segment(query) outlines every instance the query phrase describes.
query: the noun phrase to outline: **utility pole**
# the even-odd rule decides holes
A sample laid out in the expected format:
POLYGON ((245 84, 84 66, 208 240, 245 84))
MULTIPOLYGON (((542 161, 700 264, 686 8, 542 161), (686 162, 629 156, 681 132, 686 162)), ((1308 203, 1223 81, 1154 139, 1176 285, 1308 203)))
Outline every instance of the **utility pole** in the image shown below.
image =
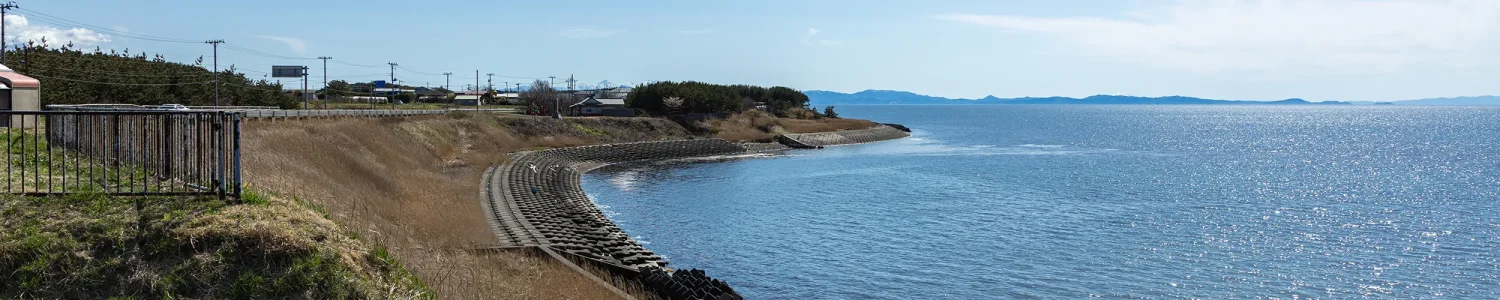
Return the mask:
POLYGON ((493 90, 493 79, 494 73, 487 73, 488 78, 486 82, 488 86, 488 90, 493 90))
POLYGON ((301 95, 304 101, 304 107, 303 105, 304 110, 309 110, 310 106, 308 96, 308 75, 309 77, 308 67, 304 66, 302 69, 304 77, 304 88, 301 95))
POLYGON ((572 74, 571 73, 568 80, 569 90, 571 93, 575 88, 575 80, 572 74))
POLYGON ((212 40, 208 40, 204 43, 211 43, 213 46, 213 107, 219 107, 219 43, 223 43, 223 39, 216 39, 212 40))
POLYGON ((326 56, 322 56, 317 58, 323 60, 323 86, 325 91, 325 95, 324 99, 322 103, 322 108, 327 109, 326 105, 330 97, 330 91, 328 87, 327 76, 327 60, 332 58, 326 56))
POLYGON ((8 63, 5 59, 5 49, 7 49, 5 43, 6 39, 5 30, 5 16, 8 9, 19 8, 12 0, 8 2, 0 5, 0 62, 8 63))
MULTIPOLYGON (((475 77, 476 83, 475 81, 474 89, 476 92, 480 89, 479 80, 479 74, 480 74, 478 69, 476 69, 475 73, 475 77)), ((483 95, 482 94, 476 99, 475 106, 475 111, 479 111, 479 106, 482 105, 482 99, 483 95)))
POLYGON ((554 99, 553 114, 553 118, 557 119, 561 118, 560 100, 556 92, 555 84, 555 80, 556 76, 549 76, 549 86, 552 90, 553 95, 549 96, 554 99))
POLYGON ((388 62, 391 68, 390 84, 394 85, 395 83, 396 85, 396 79, 394 76, 394 70, 397 65, 398 67, 398 64, 393 62, 388 62))
POLYGON ((445 83, 444 88, 450 90, 451 92, 450 80, 451 82, 451 77, 452 73, 450 72, 446 72, 442 74, 445 76, 445 83))

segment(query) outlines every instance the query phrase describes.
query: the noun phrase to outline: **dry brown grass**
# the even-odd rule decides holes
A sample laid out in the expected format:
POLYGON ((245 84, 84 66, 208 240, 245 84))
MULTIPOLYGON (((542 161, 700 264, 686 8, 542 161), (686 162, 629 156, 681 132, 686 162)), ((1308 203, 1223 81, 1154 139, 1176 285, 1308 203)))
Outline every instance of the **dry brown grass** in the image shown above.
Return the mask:
MULTIPOLYGON (((442 299, 614 299, 619 298, 591 280, 578 274, 551 258, 539 257, 519 252, 504 252, 490 253, 449 249, 406 249, 402 262, 409 269, 416 265, 436 267, 417 274, 429 288, 433 288, 442 299)), ((640 288, 623 282, 616 282, 616 286, 623 286, 639 299, 649 299, 640 288)), ((609 278, 603 271, 591 270, 601 278, 609 278)))
POLYGON ((302 198, 327 207, 335 221, 357 231, 365 239, 379 241, 441 297, 463 299, 519 298, 530 299, 612 299, 614 295, 554 262, 513 254, 474 255, 465 250, 494 246, 496 239, 487 222, 480 201, 480 177, 485 169, 504 160, 503 153, 532 148, 570 146, 607 142, 686 138, 684 129, 661 119, 555 119, 482 115, 454 115, 406 118, 314 120, 248 123, 244 131, 244 169, 246 181, 258 189, 282 196, 302 198))
POLYGON ((782 118, 777 120, 778 125, 790 133, 807 133, 862 129, 874 127, 878 124, 867 120, 855 119, 820 119, 812 120, 782 118))
POLYGON ((752 110, 743 113, 732 115, 727 118, 706 121, 714 133, 713 137, 733 141, 743 141, 770 142, 775 135, 781 133, 782 129, 777 124, 777 118, 762 111, 752 110))
POLYGON ((753 110, 738 114, 732 115, 727 118, 706 121, 707 127, 713 129, 714 137, 732 141, 770 142, 778 134, 823 132, 843 130, 864 129, 873 127, 877 124, 871 121, 856 119, 809 119, 777 118, 765 112, 753 110))

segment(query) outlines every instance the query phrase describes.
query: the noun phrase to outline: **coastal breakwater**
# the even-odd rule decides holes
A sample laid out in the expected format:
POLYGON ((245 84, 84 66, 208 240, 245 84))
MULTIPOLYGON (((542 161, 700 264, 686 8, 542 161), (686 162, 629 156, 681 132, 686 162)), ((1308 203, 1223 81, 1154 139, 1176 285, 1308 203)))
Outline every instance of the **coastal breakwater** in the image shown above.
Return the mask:
MULTIPOLYGON (((610 221, 588 197, 581 188, 581 174, 602 166, 626 162, 734 155, 783 150, 790 148, 818 148, 826 146, 871 142, 902 138, 910 134, 891 126, 882 125, 868 129, 778 136, 779 144, 768 143, 758 144, 735 143, 719 139, 682 140, 615 144, 562 148, 513 153, 509 162, 489 168, 484 175, 482 203, 489 214, 489 221, 502 247, 545 247, 620 269, 646 273, 644 277, 660 279, 659 269, 667 264, 661 257, 646 249, 610 221)), ((734 294, 721 281, 696 279, 687 290, 712 290, 696 292, 711 295, 734 294)), ((679 286, 675 283, 652 285, 679 286)))
POLYGON ((896 124, 883 124, 873 128, 860 130, 849 130, 829 132, 777 135, 776 138, 778 142, 792 148, 820 148, 828 146, 854 144, 874 142, 895 139, 909 136, 909 128, 896 124))

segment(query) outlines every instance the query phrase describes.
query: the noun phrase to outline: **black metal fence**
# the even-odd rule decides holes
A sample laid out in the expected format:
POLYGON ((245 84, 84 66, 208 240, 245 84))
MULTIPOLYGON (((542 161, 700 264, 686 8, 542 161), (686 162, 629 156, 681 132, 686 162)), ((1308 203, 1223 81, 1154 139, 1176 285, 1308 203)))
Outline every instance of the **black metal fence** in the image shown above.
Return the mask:
POLYGON ((0 111, 0 132, 6 150, 4 194, 44 195, 95 192, 119 195, 213 195, 237 198, 241 194, 240 139, 242 114, 230 112, 182 111, 0 111))

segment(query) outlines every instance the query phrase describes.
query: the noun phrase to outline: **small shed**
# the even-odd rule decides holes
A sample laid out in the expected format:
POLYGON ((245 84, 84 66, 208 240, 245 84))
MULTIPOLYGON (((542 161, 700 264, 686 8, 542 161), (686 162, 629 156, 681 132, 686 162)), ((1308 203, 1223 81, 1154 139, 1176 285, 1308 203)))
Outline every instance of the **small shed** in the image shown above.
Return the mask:
MULTIPOLYGON (((0 110, 13 111, 36 111, 41 110, 40 91, 40 82, 36 79, 15 72, 7 67, 0 65, 0 110)), ((10 127, 14 124, 18 128, 26 128, 36 123, 36 115, 27 116, 13 115, 8 118, 0 118, 0 127, 10 127)))

